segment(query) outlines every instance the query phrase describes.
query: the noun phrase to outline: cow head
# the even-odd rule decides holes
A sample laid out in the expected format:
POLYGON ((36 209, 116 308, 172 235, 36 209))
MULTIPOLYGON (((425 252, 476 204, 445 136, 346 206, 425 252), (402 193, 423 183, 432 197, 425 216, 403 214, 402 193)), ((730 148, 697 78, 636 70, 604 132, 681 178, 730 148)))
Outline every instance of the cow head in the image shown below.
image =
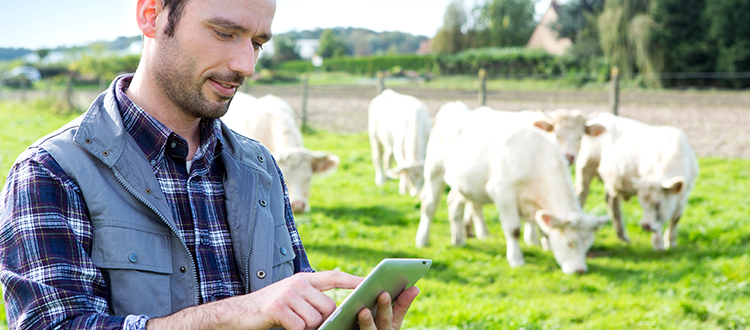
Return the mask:
POLYGON ((549 113, 539 111, 543 118, 535 121, 533 125, 543 130, 554 134, 556 141, 563 152, 567 160, 569 165, 573 164, 580 148, 581 140, 584 135, 597 136, 604 132, 605 128, 601 125, 597 124, 587 125, 586 122, 589 118, 585 113, 580 110, 573 110, 559 109, 549 113))
POLYGON ((321 175, 331 173, 338 167, 340 160, 336 155, 319 152, 312 152, 305 148, 289 148, 276 153, 275 157, 284 177, 285 182, 288 188, 289 198, 292 208, 295 213, 304 213, 310 211, 309 199, 311 178, 314 174, 321 175))
POLYGON ((592 245, 594 240, 594 234, 599 227, 608 221, 608 216, 598 217, 582 213, 573 213, 564 218, 560 218, 544 210, 538 210, 535 215, 535 219, 541 230, 547 235, 549 247, 552 251, 556 261, 561 267, 563 272, 567 274, 578 273, 584 273, 588 270, 585 259, 588 251, 592 245))
MULTIPOLYGON (((392 179, 406 180, 405 184, 411 196, 416 196, 420 191, 424 183, 424 162, 407 166, 401 166, 390 169, 386 171, 386 176, 392 179)), ((405 192, 399 192, 403 194, 405 192)))
POLYGON ((681 194, 687 187, 687 181, 685 177, 681 176, 676 176, 669 179, 663 180, 640 179, 636 178, 631 179, 633 186, 637 191, 638 200, 642 208, 642 218, 640 222, 641 227, 646 230, 656 232, 660 232, 666 222, 670 221, 676 214, 680 205, 681 194))

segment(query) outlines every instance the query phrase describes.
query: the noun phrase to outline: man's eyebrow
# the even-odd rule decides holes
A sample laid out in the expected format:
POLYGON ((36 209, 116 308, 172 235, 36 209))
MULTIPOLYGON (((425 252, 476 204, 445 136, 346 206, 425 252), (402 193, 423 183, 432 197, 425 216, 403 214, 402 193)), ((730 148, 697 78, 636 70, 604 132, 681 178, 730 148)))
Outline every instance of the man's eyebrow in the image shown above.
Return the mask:
MULTIPOLYGON (((241 33, 248 32, 248 29, 243 26, 236 23, 230 20, 222 18, 212 18, 207 21, 213 25, 214 25, 227 30, 233 31, 237 31, 241 33)), ((266 33, 256 36, 264 42, 266 42, 271 39, 273 35, 269 32, 270 33, 266 33)))

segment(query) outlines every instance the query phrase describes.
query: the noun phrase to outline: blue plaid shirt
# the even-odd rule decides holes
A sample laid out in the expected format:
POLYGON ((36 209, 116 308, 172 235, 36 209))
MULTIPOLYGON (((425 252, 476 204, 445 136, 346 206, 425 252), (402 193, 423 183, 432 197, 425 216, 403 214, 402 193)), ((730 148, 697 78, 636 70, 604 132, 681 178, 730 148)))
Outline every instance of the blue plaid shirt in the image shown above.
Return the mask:
MULTIPOLYGON (((10 328, 37 329, 57 328, 70 329, 144 329, 148 317, 141 315, 114 317, 109 315, 107 285, 101 273, 91 260, 92 230, 85 202, 77 185, 44 149, 30 148, 21 155, 9 174, 5 187, 0 195, 0 273, 10 328)), ((244 288, 233 255, 225 208, 223 183, 224 168, 219 156, 222 150, 221 126, 218 120, 202 120, 200 124, 201 140, 189 170, 185 160, 188 150, 186 141, 129 100, 124 92, 129 86, 132 76, 124 76, 117 79, 116 97, 125 128, 135 140, 148 159, 170 206, 179 231, 194 258, 199 284, 199 301, 204 303, 243 294, 244 288), (188 186, 190 180, 199 184, 188 186)), ((295 272, 312 272, 295 225, 283 178, 282 185, 285 191, 285 216, 296 257, 294 261, 295 272)))

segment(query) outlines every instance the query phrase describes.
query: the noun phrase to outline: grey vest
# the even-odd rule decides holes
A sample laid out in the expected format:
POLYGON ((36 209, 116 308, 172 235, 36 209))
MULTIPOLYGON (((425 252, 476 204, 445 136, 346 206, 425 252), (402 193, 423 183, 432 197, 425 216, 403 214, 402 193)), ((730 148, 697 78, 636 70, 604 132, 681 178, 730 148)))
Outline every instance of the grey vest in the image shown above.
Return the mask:
MULTIPOLYGON (((39 140, 36 144, 49 152, 52 156, 80 187, 93 227, 93 244, 91 258, 102 274, 110 292, 110 312, 117 316, 135 314, 156 317, 165 316, 198 303, 197 277, 192 255, 188 251, 184 241, 176 232, 176 226, 162 191, 147 159, 135 141, 124 128, 114 96, 114 85, 99 96, 85 114, 57 131, 39 140)), ((220 156, 226 168, 224 183, 227 216, 235 259, 247 292, 255 291, 272 283, 292 275, 294 254, 285 220, 283 190, 275 165, 268 150, 256 141, 245 138, 231 131, 222 123, 224 150, 220 156)))

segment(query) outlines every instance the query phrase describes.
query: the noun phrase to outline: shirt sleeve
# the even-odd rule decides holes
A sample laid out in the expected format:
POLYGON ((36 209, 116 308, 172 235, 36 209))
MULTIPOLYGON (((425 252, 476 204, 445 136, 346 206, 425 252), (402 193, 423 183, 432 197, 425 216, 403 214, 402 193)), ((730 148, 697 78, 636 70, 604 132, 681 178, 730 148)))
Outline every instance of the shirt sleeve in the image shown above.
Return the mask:
POLYGON ((102 275, 91 259, 92 230, 87 209, 77 185, 45 150, 31 148, 21 155, 9 174, 4 188, 0 195, 0 256, 0 282, 2 286, 9 329, 145 329, 146 316, 116 317, 109 315, 108 292, 102 275))
POLYGON ((273 160, 280 178, 283 191, 284 201, 284 212, 286 224, 290 235, 292 246, 296 256, 293 261, 295 273, 302 272, 315 272, 310 265, 303 245, 294 221, 293 213, 289 199, 288 190, 284 180, 283 175, 275 160, 273 160))

